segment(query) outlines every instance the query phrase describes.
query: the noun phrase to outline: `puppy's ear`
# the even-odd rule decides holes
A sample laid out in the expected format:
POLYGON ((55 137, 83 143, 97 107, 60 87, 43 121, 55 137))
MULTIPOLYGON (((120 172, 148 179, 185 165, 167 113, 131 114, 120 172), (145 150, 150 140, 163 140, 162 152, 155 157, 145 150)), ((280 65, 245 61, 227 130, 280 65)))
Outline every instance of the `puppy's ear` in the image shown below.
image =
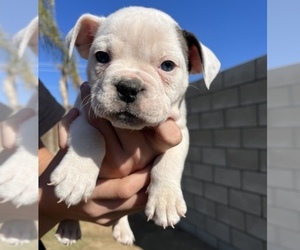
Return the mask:
POLYGON ((199 42, 195 35, 187 31, 183 30, 183 35, 187 43, 188 47, 189 68, 189 72, 192 74, 203 73, 204 81, 208 90, 211 83, 217 75, 219 71, 221 66, 220 62, 212 51, 208 48, 199 42))
POLYGON ((71 57, 73 52, 74 46, 75 45, 81 57, 85 58, 86 60, 88 57, 90 48, 94 39, 96 33, 101 24, 105 21, 105 17, 100 17, 89 14, 83 14, 78 20, 73 28, 68 34, 66 38, 66 42, 69 49, 69 57, 71 57))

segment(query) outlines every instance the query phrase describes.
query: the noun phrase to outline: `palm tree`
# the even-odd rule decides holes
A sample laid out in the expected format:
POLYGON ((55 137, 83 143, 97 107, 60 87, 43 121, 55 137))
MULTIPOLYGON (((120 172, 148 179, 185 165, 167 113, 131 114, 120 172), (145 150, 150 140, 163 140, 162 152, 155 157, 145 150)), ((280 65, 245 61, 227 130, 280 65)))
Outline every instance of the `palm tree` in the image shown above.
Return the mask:
POLYGON ((12 43, 11 39, 7 38, 4 32, 0 30, 0 48, 1 52, 4 56, 0 58, 7 58, 3 63, 1 69, 6 72, 6 76, 3 80, 3 87, 4 93, 8 99, 8 105, 15 110, 19 107, 17 95, 17 76, 24 82, 25 86, 30 86, 30 87, 34 86, 37 80, 26 58, 22 57, 18 54, 18 49, 16 45, 12 43))
POLYGON ((58 27, 55 22, 54 11, 55 0, 39 0, 39 26, 40 44, 51 50, 51 52, 55 51, 59 57, 59 69, 61 73, 61 77, 59 82, 60 86, 60 90, 63 100, 63 104, 66 109, 70 108, 69 107, 68 94, 68 88, 67 79, 70 78, 74 86, 78 88, 82 82, 77 69, 76 64, 73 58, 69 58, 68 51, 65 45, 58 27))

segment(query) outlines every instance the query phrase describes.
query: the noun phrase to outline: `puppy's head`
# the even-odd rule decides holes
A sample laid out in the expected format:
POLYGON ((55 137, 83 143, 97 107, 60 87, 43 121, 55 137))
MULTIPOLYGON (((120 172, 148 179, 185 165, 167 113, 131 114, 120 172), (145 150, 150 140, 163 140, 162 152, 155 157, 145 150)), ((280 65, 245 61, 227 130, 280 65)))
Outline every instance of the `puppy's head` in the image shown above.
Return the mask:
POLYGON ((169 117, 178 117, 179 108, 188 84, 188 73, 203 73, 207 88, 219 71, 220 63, 213 53, 198 41, 194 35, 179 28, 178 24, 168 15, 158 10, 140 7, 130 7, 119 10, 106 18, 86 14, 80 17, 75 26, 68 34, 67 39, 70 56, 75 45, 81 57, 88 59, 87 76, 92 89, 91 98, 92 107, 97 115, 110 120, 113 125, 121 128, 140 129, 146 126, 154 126, 164 121, 169 117))

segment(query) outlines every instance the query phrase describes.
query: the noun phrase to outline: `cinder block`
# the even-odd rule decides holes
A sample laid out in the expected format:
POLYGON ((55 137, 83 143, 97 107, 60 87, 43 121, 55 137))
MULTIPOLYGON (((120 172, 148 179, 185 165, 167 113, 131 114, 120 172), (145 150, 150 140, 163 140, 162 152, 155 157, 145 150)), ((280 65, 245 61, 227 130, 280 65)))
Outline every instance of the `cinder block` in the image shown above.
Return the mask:
POLYGON ((224 109, 238 106, 238 89, 236 88, 232 88, 230 89, 226 89, 212 94, 212 109, 224 109))
POLYGON ((200 213, 195 211, 191 209, 188 209, 186 215, 186 221, 188 221, 191 225, 196 226, 197 229, 204 229, 205 221, 205 216, 200 213))
POLYGON ((262 197, 262 209, 263 215, 262 213, 264 219, 265 218, 266 220, 268 212, 267 211, 268 206, 267 205, 267 197, 262 197))
POLYGON ((197 234, 196 235, 205 243, 212 247, 217 248, 218 244, 218 240, 217 237, 210 234, 203 230, 199 230, 201 229, 197 230, 197 234))
POLYGON ((201 116, 201 122, 202 128, 208 129, 219 128, 223 128, 224 126, 224 116, 222 111, 214 111, 216 112, 202 113, 201 116))
POLYGON ((229 149, 226 151, 227 159, 227 165, 230 167, 248 170, 258 170, 259 166, 258 157, 258 152, 255 150, 234 149, 229 149))
POLYGON ((269 165, 273 167, 277 167, 281 169, 292 169, 299 170, 299 149, 294 148, 286 149, 278 149, 268 148, 268 155, 269 165))
POLYGON ((190 145, 195 146, 211 146, 212 144, 212 132, 207 130, 197 130, 195 131, 191 130, 190 133, 190 145))
POLYGON ((229 201, 230 205, 234 207, 242 210, 249 213, 259 215, 261 214, 261 208, 262 210, 260 197, 259 195, 251 194, 246 192, 234 190, 230 190, 229 193, 229 201))
POLYGON ((242 145, 247 148, 253 148, 266 149, 267 145, 267 129, 265 128, 247 128, 243 129, 242 130, 242 145))
POLYGON ((200 95, 204 95, 208 93, 209 93, 209 91, 206 86, 204 81, 203 76, 202 78, 196 81, 196 85, 194 86, 196 86, 198 91, 200 94, 200 95))
POLYGON ((265 172, 267 172, 267 150, 259 150, 259 157, 260 171, 265 172))
POLYGON ((196 162, 200 162, 202 158, 201 149, 197 147, 194 147, 190 146, 189 149, 187 157, 188 162, 189 161, 196 162))
POLYGON ((195 209, 195 196, 197 196, 193 194, 183 190, 183 194, 186 204, 188 208, 189 209, 195 209))
POLYGON ((248 215, 246 215, 246 232, 247 232, 252 235, 265 241, 267 240, 267 223, 266 219, 261 218, 256 216, 248 215))
POLYGON ((187 161, 188 162, 185 162, 183 173, 183 176, 191 177, 192 175, 192 165, 191 163, 187 161))
POLYGON ((242 185, 243 189, 249 191, 265 195, 267 194, 267 175, 264 173, 245 172, 247 171, 243 172, 242 185))
POLYGON ((221 130, 214 130, 213 135, 214 133, 214 144, 215 146, 226 147, 240 147, 241 145, 240 129, 223 129, 221 130))
POLYGON ((195 200, 195 210, 203 214, 207 215, 211 217, 216 217, 216 207, 215 203, 204 198, 200 197, 196 197, 195 200))
POLYGON ((255 80, 255 62, 253 61, 251 61, 233 68, 228 70, 224 71, 224 83, 223 83, 225 87, 230 87, 238 85, 244 83, 250 82, 255 80))
POLYGON ((215 91, 223 89, 223 72, 220 72, 216 77, 211 84, 209 89, 209 93, 211 93, 215 91))
POLYGON ((211 166, 206 165, 202 164, 193 164, 192 169, 192 173, 194 177, 195 178, 201 180, 208 181, 212 181, 213 177, 213 167, 211 166))
POLYGON ((254 106, 249 106, 245 107, 226 110, 225 112, 226 126, 229 127, 245 127, 256 126, 257 124, 257 118, 256 107, 254 106))
POLYGON ((204 195, 207 199, 221 203, 226 204, 228 204, 228 192, 227 188, 222 187, 218 185, 207 183, 205 183, 204 186, 204 195))
POLYGON ((299 212, 294 211, 285 209, 277 208, 273 206, 269 206, 268 213, 268 223, 275 226, 275 228, 279 228, 278 227, 287 229, 292 230, 298 231, 300 230, 299 219, 299 212))
POLYGON ((219 243, 218 250, 238 250, 238 249, 227 243, 220 241, 219 243))
POLYGON ((299 99, 300 93, 300 80, 299 78, 298 84, 292 86, 291 94, 292 102, 293 105, 298 105, 299 108, 300 102, 300 97, 299 99))
POLYGON ((264 57, 259 58, 256 60, 255 61, 256 77, 257 79, 266 78, 267 76, 267 56, 262 56, 264 57))
POLYGON ((278 69, 270 70, 268 72, 268 84, 270 88, 276 87, 278 86, 282 87, 282 86, 286 87, 290 85, 297 84, 299 83, 300 75, 300 70, 299 72, 300 65, 299 63, 287 67, 283 67, 278 69))
POLYGON ((265 250, 264 245, 262 240, 258 240, 258 239, 234 229, 232 231, 232 242, 234 246, 241 250, 265 250))
POLYGON ((289 230, 281 229, 279 234, 280 240, 281 245, 282 245, 289 249, 295 250, 299 249, 300 243, 299 231, 293 231, 289 230))
POLYGON ((189 109, 189 113, 191 114, 193 113, 197 113, 210 110, 211 103, 210 105, 211 100, 211 96, 209 95, 205 95, 203 96, 199 96, 195 98, 190 99, 188 105, 189 109))
POLYGON ((300 118, 299 120, 300 115, 300 111, 299 107, 295 106, 296 107, 291 106, 291 107, 282 108, 278 109, 269 109, 268 112, 268 124, 272 127, 300 127, 300 118))
POLYGON ((209 164, 213 164, 222 166, 226 166, 225 150, 224 149, 208 148, 203 148, 202 152, 203 156, 203 162, 209 164))
POLYGON ((274 194, 274 206, 276 206, 299 212, 300 211, 299 192, 300 191, 295 190, 277 189, 275 189, 274 194))
POLYGON ((268 174, 268 186, 271 187, 283 188, 292 189, 294 184, 293 182, 295 175, 296 174, 292 172, 294 171, 278 169, 274 168, 270 168, 268 174))
POLYGON ((200 121, 199 114, 196 114, 192 115, 188 115, 187 118, 187 126, 190 131, 193 130, 201 129, 200 128, 200 121))
POLYGON ((229 169, 225 168, 215 168, 214 175, 214 180, 216 183, 231 187, 240 188, 241 186, 241 176, 240 171, 236 170, 229 169))
POLYGON ((242 105, 258 103, 265 102, 267 101, 267 80, 265 79, 257 82, 251 83, 244 85, 240 86, 240 102, 242 105))
POLYGON ((300 128, 295 128, 293 129, 294 133, 294 140, 295 146, 293 147, 298 147, 299 149, 300 145, 300 128))
POLYGON ((188 177, 186 177, 182 179, 182 189, 193 194, 201 196, 203 195, 203 183, 195 179, 188 177))
POLYGON ((219 205, 217 207, 217 218, 221 221, 233 227, 243 230, 245 229, 245 213, 243 213, 227 206, 219 205))
POLYGON ((178 224, 177 223, 176 228, 180 228, 187 232, 191 233, 192 235, 196 235, 197 229, 197 225, 196 227, 193 223, 192 225, 188 220, 180 220, 178 224))
POLYGON ((268 128, 268 146, 271 148, 292 148, 294 142, 295 136, 292 128, 268 128))
POLYGON ((204 94, 200 92, 197 85, 197 82, 193 82, 191 83, 190 83, 188 88, 187 89, 185 97, 187 101, 191 99, 192 98, 199 96, 202 94, 204 94))
POLYGON ((292 102, 290 91, 287 87, 277 87, 275 88, 268 88, 268 107, 271 108, 277 108, 289 106, 291 105, 291 100, 292 102))
POLYGON ((267 124, 267 105, 265 104, 260 104, 258 107, 258 125, 262 126, 266 126, 267 124))
POLYGON ((206 217, 206 230, 213 235, 214 235, 218 238, 228 243, 230 242, 230 234, 229 227, 226 225, 208 217, 206 217))

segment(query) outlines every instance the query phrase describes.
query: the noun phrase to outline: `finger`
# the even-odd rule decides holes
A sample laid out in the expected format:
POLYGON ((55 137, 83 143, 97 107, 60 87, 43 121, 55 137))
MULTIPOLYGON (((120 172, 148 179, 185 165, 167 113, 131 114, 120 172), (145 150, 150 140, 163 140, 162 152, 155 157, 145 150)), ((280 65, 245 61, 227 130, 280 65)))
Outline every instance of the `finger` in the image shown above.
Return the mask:
POLYGON ((70 124, 76 119, 79 114, 79 110, 76 108, 72 108, 62 119, 59 124, 58 132, 59 142, 59 147, 62 149, 66 149, 67 147, 68 135, 70 124))
POLYGON ((4 122, 2 123, 1 130, 2 146, 7 149, 11 149, 15 147, 18 131, 18 126, 30 118, 35 115, 35 111, 33 109, 29 108, 24 108, 15 114, 10 117, 4 122))
POLYGON ((167 121, 159 125, 153 129, 142 130, 145 136, 148 140, 150 144, 151 147, 158 153, 163 153, 167 151, 169 149, 177 145, 181 142, 182 138, 182 134, 181 131, 175 121, 168 119, 167 121))
POLYGON ((138 212, 144 209, 147 202, 148 194, 147 196, 146 191, 147 190, 143 189, 142 190, 130 198, 126 200, 105 200, 107 201, 103 204, 100 205, 105 206, 104 211, 105 213, 103 215, 96 218, 96 220, 90 222, 95 222, 101 225, 109 226, 115 223, 120 218, 130 214, 138 212))
POLYGON ((96 187, 91 198, 94 199, 127 199, 131 197, 140 191, 140 190, 150 183, 150 174, 151 166, 149 166, 132 174, 121 179, 108 179, 110 180, 99 179, 96 187))
POLYGON ((31 117, 35 115, 35 111, 33 109, 29 108, 23 108, 23 109, 19 111, 11 117, 9 118, 10 122, 16 125, 18 125, 27 120, 31 117))

